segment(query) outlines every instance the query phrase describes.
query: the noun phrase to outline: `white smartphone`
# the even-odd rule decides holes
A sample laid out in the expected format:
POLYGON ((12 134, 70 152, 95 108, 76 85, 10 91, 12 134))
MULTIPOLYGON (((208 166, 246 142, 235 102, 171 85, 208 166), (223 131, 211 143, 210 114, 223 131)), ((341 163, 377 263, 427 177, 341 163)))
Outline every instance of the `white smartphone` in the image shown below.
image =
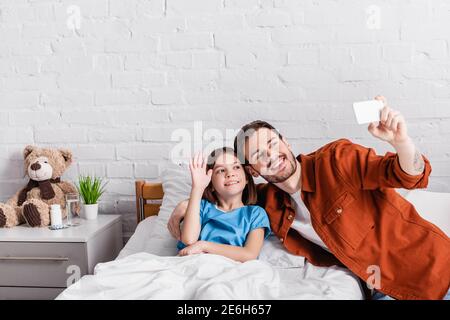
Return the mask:
POLYGON ((384 106, 383 101, 377 100, 369 100, 367 101, 362 101, 353 103, 353 107, 356 118, 358 124, 361 124, 373 122, 380 121, 381 110, 384 106))

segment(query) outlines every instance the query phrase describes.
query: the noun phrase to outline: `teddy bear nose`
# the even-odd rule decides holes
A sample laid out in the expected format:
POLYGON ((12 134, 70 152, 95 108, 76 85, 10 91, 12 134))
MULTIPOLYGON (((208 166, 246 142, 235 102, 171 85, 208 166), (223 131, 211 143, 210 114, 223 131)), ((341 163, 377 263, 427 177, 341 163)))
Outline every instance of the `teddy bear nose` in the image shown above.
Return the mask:
POLYGON ((35 164, 32 164, 30 168, 35 171, 39 170, 41 167, 42 166, 38 163, 33 163, 35 164))

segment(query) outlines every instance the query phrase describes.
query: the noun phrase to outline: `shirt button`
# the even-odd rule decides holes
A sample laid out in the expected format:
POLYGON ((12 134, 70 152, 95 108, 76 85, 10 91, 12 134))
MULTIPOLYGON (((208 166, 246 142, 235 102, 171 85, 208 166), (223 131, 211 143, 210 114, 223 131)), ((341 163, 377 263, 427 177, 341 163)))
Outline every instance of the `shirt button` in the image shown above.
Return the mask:
POLYGON ((339 214, 341 214, 343 210, 343 209, 339 207, 339 208, 336 209, 336 212, 339 214))
POLYGON ((280 241, 283 242, 284 240, 284 238, 280 238, 280 241))

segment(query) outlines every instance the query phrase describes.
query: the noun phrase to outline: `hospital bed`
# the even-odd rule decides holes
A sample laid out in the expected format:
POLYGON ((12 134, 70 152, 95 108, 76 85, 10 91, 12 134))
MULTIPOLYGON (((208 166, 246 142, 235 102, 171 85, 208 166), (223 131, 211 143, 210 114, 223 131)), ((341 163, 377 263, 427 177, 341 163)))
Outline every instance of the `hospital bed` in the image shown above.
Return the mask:
MULTIPOLYGON (((186 167, 174 165, 164 170, 162 183, 141 181, 136 181, 136 213, 138 224, 135 232, 114 261, 97 265, 94 275, 86 276, 60 294, 57 299, 364 299, 364 284, 347 269, 335 266, 329 267, 317 267, 311 264, 302 257, 293 255, 286 251, 276 237, 272 236, 265 241, 258 260, 240 263, 224 257, 213 255, 197 255, 185 257, 177 257, 176 240, 172 238, 167 229, 167 222, 174 207, 182 200, 187 198, 190 190, 190 177, 186 167)), ((431 192, 420 190, 397 190, 421 212, 423 217, 437 225, 449 235, 450 229, 450 220, 447 213, 450 208, 450 194, 431 192)))

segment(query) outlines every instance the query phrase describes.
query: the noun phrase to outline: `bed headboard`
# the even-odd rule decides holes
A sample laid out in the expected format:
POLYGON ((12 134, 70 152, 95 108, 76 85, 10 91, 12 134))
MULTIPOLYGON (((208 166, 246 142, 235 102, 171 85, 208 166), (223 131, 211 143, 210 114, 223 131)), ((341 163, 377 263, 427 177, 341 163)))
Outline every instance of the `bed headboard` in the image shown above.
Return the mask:
POLYGON ((149 182, 142 180, 135 181, 136 196, 137 224, 149 216, 158 215, 160 207, 161 206, 164 193, 162 186, 162 183, 154 182, 149 182))

